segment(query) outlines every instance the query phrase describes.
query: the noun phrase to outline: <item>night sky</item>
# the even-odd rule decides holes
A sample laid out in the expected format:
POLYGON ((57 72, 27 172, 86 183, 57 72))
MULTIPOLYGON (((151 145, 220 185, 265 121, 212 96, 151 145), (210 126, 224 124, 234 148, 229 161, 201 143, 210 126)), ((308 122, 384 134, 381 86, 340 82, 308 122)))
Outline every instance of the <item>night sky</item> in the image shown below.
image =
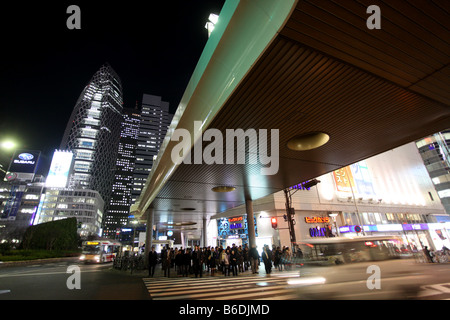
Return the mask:
MULTIPOLYGON (((0 141, 10 137, 19 142, 18 147, 42 151, 39 173, 46 175, 54 149, 58 149, 71 113, 82 90, 96 71, 107 61, 121 78, 124 92, 124 107, 135 107, 137 101, 141 101, 143 93, 158 95, 170 103, 171 112, 175 112, 208 38, 207 31, 204 27, 210 13, 220 13, 225 0, 193 0, 103 1, 49 2, 16 2, 2 9, 0 24, 2 46, 0 64, 0 141), (70 14, 66 13, 67 7, 74 4, 81 8, 81 30, 70 30, 65 26, 70 14)), ((1 150, 0 163, 7 168, 11 154, 1 150)))

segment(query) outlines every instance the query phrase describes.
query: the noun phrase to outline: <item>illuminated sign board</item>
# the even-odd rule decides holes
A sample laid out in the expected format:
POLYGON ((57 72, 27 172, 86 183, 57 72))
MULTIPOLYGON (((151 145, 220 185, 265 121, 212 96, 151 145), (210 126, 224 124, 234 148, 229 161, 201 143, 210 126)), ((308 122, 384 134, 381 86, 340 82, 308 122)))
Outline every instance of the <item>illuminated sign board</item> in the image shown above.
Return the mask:
POLYGON ((330 218, 328 217, 305 217, 305 222, 308 223, 328 223, 330 222, 330 218))
POLYGON ((17 150, 14 154, 9 167, 9 172, 26 173, 35 173, 41 151, 25 150, 17 150))
POLYGON ((245 225, 244 227, 243 219, 244 220, 242 216, 238 216, 240 217, 233 217, 228 219, 229 224, 229 228, 232 230, 240 229, 244 229, 245 225))
POLYGON ((326 228, 310 228, 309 230, 311 238, 312 237, 325 237, 326 235, 326 228))
POLYGON ((241 223, 233 223, 229 225, 230 229, 240 229, 244 228, 243 224, 241 223))
POLYGON ((352 186, 356 186, 355 185, 351 171, 349 167, 346 167, 333 171, 333 175, 335 180, 337 191, 342 192, 351 192, 352 190, 352 186))
MULTIPOLYGON (((224 239, 228 238, 231 236, 236 236, 243 239, 248 239, 248 228, 247 219, 245 215, 241 216, 226 218, 219 218, 217 221, 217 225, 218 237, 224 239)), ((254 216, 255 236, 258 236, 257 225, 256 219, 254 216)))
POLYGON ((69 151, 61 151, 55 150, 52 161, 46 182, 46 187, 66 187, 71 166, 73 157, 73 153, 69 151))
MULTIPOLYGON (((428 230, 429 228, 428 224, 422 224, 394 224, 372 225, 366 225, 362 226, 362 230, 366 232, 384 232, 401 231, 424 230, 428 230)), ((345 233, 358 232, 358 226, 354 225, 350 225, 348 226, 343 226, 339 227, 339 233, 345 233)))
POLYGON ((362 196, 372 197, 376 196, 374 189, 371 175, 365 161, 361 161, 351 165, 334 171, 333 174, 336 187, 338 192, 347 193, 351 193, 352 191, 362 196))

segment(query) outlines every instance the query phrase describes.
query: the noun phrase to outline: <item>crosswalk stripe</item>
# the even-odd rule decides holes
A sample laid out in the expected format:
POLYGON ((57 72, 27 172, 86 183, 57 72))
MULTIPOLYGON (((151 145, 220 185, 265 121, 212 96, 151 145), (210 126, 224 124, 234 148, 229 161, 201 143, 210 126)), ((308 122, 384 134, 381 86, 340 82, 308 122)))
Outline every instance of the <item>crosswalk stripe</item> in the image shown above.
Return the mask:
MULTIPOLYGON (((293 289, 285 288, 289 277, 272 277, 250 276, 236 277, 198 278, 171 279, 145 278, 143 279, 147 289, 152 298, 156 300, 206 299, 210 300, 262 298, 272 298, 277 299, 284 297, 283 299, 291 299, 296 297, 293 293, 293 289)), ((291 276, 298 276, 298 273, 291 276)))
MULTIPOLYGON (((211 286, 215 287, 220 286, 227 286, 228 278, 227 281, 219 280, 211 281, 213 280, 208 280, 200 282, 192 281, 193 282, 188 281, 181 283, 174 284, 170 284, 171 289, 172 288, 175 289, 179 287, 186 287, 211 286)), ((261 278, 257 279, 238 279, 239 284, 255 283, 262 282, 271 283, 278 282, 286 284, 286 279, 264 279, 261 278)), ((163 291, 172 290, 167 288, 169 284, 159 285, 154 285, 156 284, 145 282, 148 289, 156 292, 159 290, 163 291)))

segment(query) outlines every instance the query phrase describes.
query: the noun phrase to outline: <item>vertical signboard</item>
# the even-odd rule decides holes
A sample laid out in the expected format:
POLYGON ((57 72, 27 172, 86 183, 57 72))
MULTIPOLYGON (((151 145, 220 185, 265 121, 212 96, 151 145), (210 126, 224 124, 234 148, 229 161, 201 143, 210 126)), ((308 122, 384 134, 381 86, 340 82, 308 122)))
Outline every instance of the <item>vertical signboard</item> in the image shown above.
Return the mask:
POLYGON ((333 174, 336 185, 337 191, 340 192, 350 193, 352 192, 352 188, 355 184, 351 171, 348 166, 340 169, 333 171, 333 174))
POLYGON ((365 161, 361 161, 357 163, 350 166, 351 171, 354 178, 356 187, 357 189, 357 193, 363 196, 375 196, 375 191, 374 193, 373 185, 370 173, 365 161))
POLYGON ((46 187, 66 187, 71 166, 73 157, 73 153, 69 151, 63 151, 55 150, 52 161, 46 182, 46 187))
POLYGON ((40 151, 28 150, 17 150, 14 154, 9 167, 8 171, 16 173, 29 173, 34 174, 36 170, 40 155, 40 151))

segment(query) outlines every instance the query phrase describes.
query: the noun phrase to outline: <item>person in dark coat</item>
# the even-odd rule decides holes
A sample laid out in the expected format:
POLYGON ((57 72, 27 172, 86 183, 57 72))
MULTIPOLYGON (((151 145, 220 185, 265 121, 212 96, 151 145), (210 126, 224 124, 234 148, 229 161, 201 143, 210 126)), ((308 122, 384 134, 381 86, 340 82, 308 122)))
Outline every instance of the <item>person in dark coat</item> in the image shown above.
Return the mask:
POLYGON ((203 256, 202 252, 198 246, 197 245, 192 253, 192 263, 193 271, 195 275, 196 279, 197 278, 199 274, 201 278, 202 277, 203 261, 203 256))
POLYGON ((262 259, 264 263, 265 266, 266 274, 270 274, 271 273, 272 265, 272 254, 268 246, 264 246, 262 254, 262 259))
POLYGON ((428 262, 433 263, 433 259, 431 255, 431 253, 426 245, 425 247, 424 245, 424 249, 423 250, 426 257, 428 261, 428 262))
POLYGON ((151 250, 149 253, 148 261, 149 273, 149 277, 153 277, 154 275, 155 269, 157 262, 158 256, 154 246, 152 246, 151 250))
POLYGON ((164 250, 163 250, 161 254, 162 260, 162 267, 164 271, 164 276, 170 277, 170 273, 171 261, 173 257, 173 251, 170 250, 168 244, 164 250))
POLYGON ((177 253, 174 259, 175 260, 175 264, 177 271, 177 275, 182 275, 183 269, 183 258, 184 250, 180 249, 177 253))
POLYGON ((191 264, 191 255, 190 250, 191 249, 187 248, 184 253, 183 258, 183 276, 188 277, 191 264))
POLYGON ((252 245, 252 246, 249 252, 249 257, 251 262, 252 274, 254 274, 258 273, 258 269, 259 261, 260 257, 255 245, 252 245))
POLYGON ((216 270, 216 262, 217 254, 214 249, 214 247, 211 247, 211 249, 210 253, 208 257, 208 261, 210 268, 211 272, 211 276, 214 276, 214 274, 216 270))

